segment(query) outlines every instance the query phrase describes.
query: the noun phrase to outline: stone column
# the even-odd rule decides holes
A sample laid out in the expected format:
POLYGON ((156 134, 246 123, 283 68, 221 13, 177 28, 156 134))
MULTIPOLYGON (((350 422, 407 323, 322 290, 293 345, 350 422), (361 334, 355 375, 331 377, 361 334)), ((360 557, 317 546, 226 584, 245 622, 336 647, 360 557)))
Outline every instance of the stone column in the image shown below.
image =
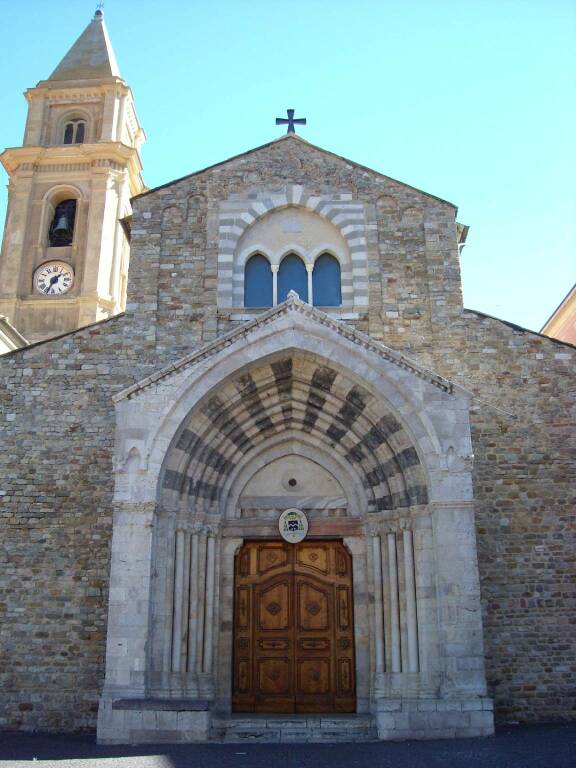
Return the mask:
POLYGON ((181 530, 177 530, 176 535, 175 560, 174 589, 174 607, 172 627, 172 656, 171 663, 173 672, 181 672, 183 614, 183 596, 185 551, 185 533, 181 530))
POLYGON ((121 279, 122 259, 121 259, 124 240, 125 240, 123 231, 120 221, 123 217, 126 200, 129 199, 128 182, 128 174, 125 170, 120 178, 119 176, 116 181, 118 193, 116 219, 113 246, 113 251, 109 279, 109 292, 111 297, 115 303, 115 311, 121 311, 122 300, 121 293, 121 279))
POLYGON ((277 282, 277 278, 279 267, 279 265, 271 265, 272 276, 273 280, 273 295, 272 306, 277 306, 278 300, 277 282))
POLYGON ((382 573, 381 560, 380 535, 372 535, 372 549, 373 571, 374 593, 375 648, 376 668, 376 676, 382 676, 385 668, 384 659, 383 614, 382 585, 382 573))
POLYGON ((203 673, 212 673, 213 645, 213 632, 214 610, 215 588, 215 545, 216 541, 213 533, 209 533, 207 544, 206 580, 205 603, 205 620, 204 643, 203 673))
POLYGON ((174 583, 171 668, 173 672, 185 672, 187 667, 189 610, 190 570, 190 533, 180 527, 176 530, 175 552, 174 583))
POLYGON ((189 607, 188 649, 187 668, 188 672, 194 672, 196 664, 197 650, 196 638, 198 630, 198 567, 199 545, 199 534, 196 529, 191 536, 191 549, 190 566, 189 607))
POLYGON ((307 276, 308 300, 309 305, 313 305, 313 279, 312 281, 314 265, 306 264, 307 276))
POLYGON ((396 537, 395 533, 389 533, 387 537, 388 545, 389 581, 390 609, 391 660, 391 672, 401 672, 401 665, 400 631, 399 612, 398 587, 397 561, 396 552, 396 537))
POLYGON ((123 142, 123 132, 125 120, 126 110, 127 97, 125 94, 120 97, 120 101, 116 124, 115 131, 116 136, 115 140, 119 142, 123 142))
MULTIPOLYGON (((205 594, 206 572, 207 537, 204 529, 199 536, 198 565, 197 575, 198 589, 197 618, 195 643, 196 641, 196 652, 195 667, 194 671, 198 674, 202 673, 203 665, 204 631, 205 609, 205 594)), ((189 642, 193 642, 192 637, 189 642)))
POLYGON ((408 672, 418 672, 419 668, 418 659, 417 609, 416 604, 415 576, 414 565, 413 542, 412 531, 408 530, 403 531, 405 581, 406 603, 406 618, 408 646, 408 672))

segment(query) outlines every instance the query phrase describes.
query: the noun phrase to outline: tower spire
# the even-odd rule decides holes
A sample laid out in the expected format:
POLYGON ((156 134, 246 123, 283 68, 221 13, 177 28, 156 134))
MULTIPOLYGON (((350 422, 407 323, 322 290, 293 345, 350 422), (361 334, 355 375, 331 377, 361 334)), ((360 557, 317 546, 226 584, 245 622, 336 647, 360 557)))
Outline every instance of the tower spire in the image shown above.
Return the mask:
POLYGON ((57 81, 99 79, 113 77, 121 77, 115 55, 108 34, 104 19, 104 15, 99 5, 91 21, 49 77, 48 81, 57 81))

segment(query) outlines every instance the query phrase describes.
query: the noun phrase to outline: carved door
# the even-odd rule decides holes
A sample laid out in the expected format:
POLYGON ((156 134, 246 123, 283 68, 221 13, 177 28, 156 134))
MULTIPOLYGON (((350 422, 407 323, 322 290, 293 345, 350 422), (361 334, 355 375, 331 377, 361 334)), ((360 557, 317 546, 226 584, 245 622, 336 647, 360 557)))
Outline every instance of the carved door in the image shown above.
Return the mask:
POLYGON ((244 544, 236 559, 235 584, 233 710, 237 712, 299 713, 320 712, 355 712, 354 630, 353 625, 352 566, 350 555, 338 541, 307 541, 294 545, 279 541, 255 541, 244 544))

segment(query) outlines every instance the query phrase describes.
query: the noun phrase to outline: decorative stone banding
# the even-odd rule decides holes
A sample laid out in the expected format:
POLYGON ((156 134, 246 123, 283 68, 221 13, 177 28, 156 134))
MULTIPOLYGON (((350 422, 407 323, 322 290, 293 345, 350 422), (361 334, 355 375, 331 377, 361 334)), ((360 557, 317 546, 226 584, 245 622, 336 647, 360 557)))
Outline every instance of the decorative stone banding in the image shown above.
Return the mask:
POLYGON ((166 458, 162 481, 162 503, 164 507, 180 506, 183 501, 197 510, 202 505, 206 512, 216 513, 223 483, 241 457, 270 438, 289 429, 308 435, 360 469, 368 498, 368 511, 382 511, 428 503, 428 495, 425 477, 417 451, 397 418, 384 403, 350 379, 348 373, 313 361, 305 356, 294 354, 257 366, 226 382, 190 413, 166 458))
MULTIPOLYGON (((266 250, 254 248, 243 251, 241 244, 242 238, 254 224, 268 214, 290 207, 308 213, 312 212, 333 225, 345 246, 346 254, 328 245, 325 249, 339 259, 341 270, 342 307, 368 307, 367 235, 365 215, 363 203, 353 200, 351 195, 313 195, 301 185, 287 185, 282 191, 271 193, 264 191, 249 195, 235 195, 220 203, 218 270, 218 307, 225 308, 244 306, 244 268, 247 258, 254 253, 266 250)), ((310 254, 310 264, 323 248, 316 248, 310 254)), ((291 250, 299 252, 298 246, 293 246, 291 250)))

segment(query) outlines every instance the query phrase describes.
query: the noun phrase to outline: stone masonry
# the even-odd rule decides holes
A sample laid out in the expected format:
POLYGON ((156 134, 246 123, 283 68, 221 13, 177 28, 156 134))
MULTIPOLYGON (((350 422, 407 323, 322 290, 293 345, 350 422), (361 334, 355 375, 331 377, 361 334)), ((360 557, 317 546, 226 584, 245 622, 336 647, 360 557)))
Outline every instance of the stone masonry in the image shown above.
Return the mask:
POLYGON ((220 205, 234 196, 285 195, 296 186, 304 188, 309 198, 348 196, 364 205, 368 302, 341 319, 336 309, 331 315, 471 392, 470 413, 474 454, 474 494, 488 686, 498 720, 556 720, 574 717, 575 668, 574 535, 576 431, 574 427, 574 348, 462 307, 454 206, 312 146, 297 137, 288 137, 135 198, 126 314, 0 358, 1 485, 0 490, 0 727, 68 731, 93 730, 103 681, 113 503, 114 395, 247 321, 235 307, 217 307, 220 205))

